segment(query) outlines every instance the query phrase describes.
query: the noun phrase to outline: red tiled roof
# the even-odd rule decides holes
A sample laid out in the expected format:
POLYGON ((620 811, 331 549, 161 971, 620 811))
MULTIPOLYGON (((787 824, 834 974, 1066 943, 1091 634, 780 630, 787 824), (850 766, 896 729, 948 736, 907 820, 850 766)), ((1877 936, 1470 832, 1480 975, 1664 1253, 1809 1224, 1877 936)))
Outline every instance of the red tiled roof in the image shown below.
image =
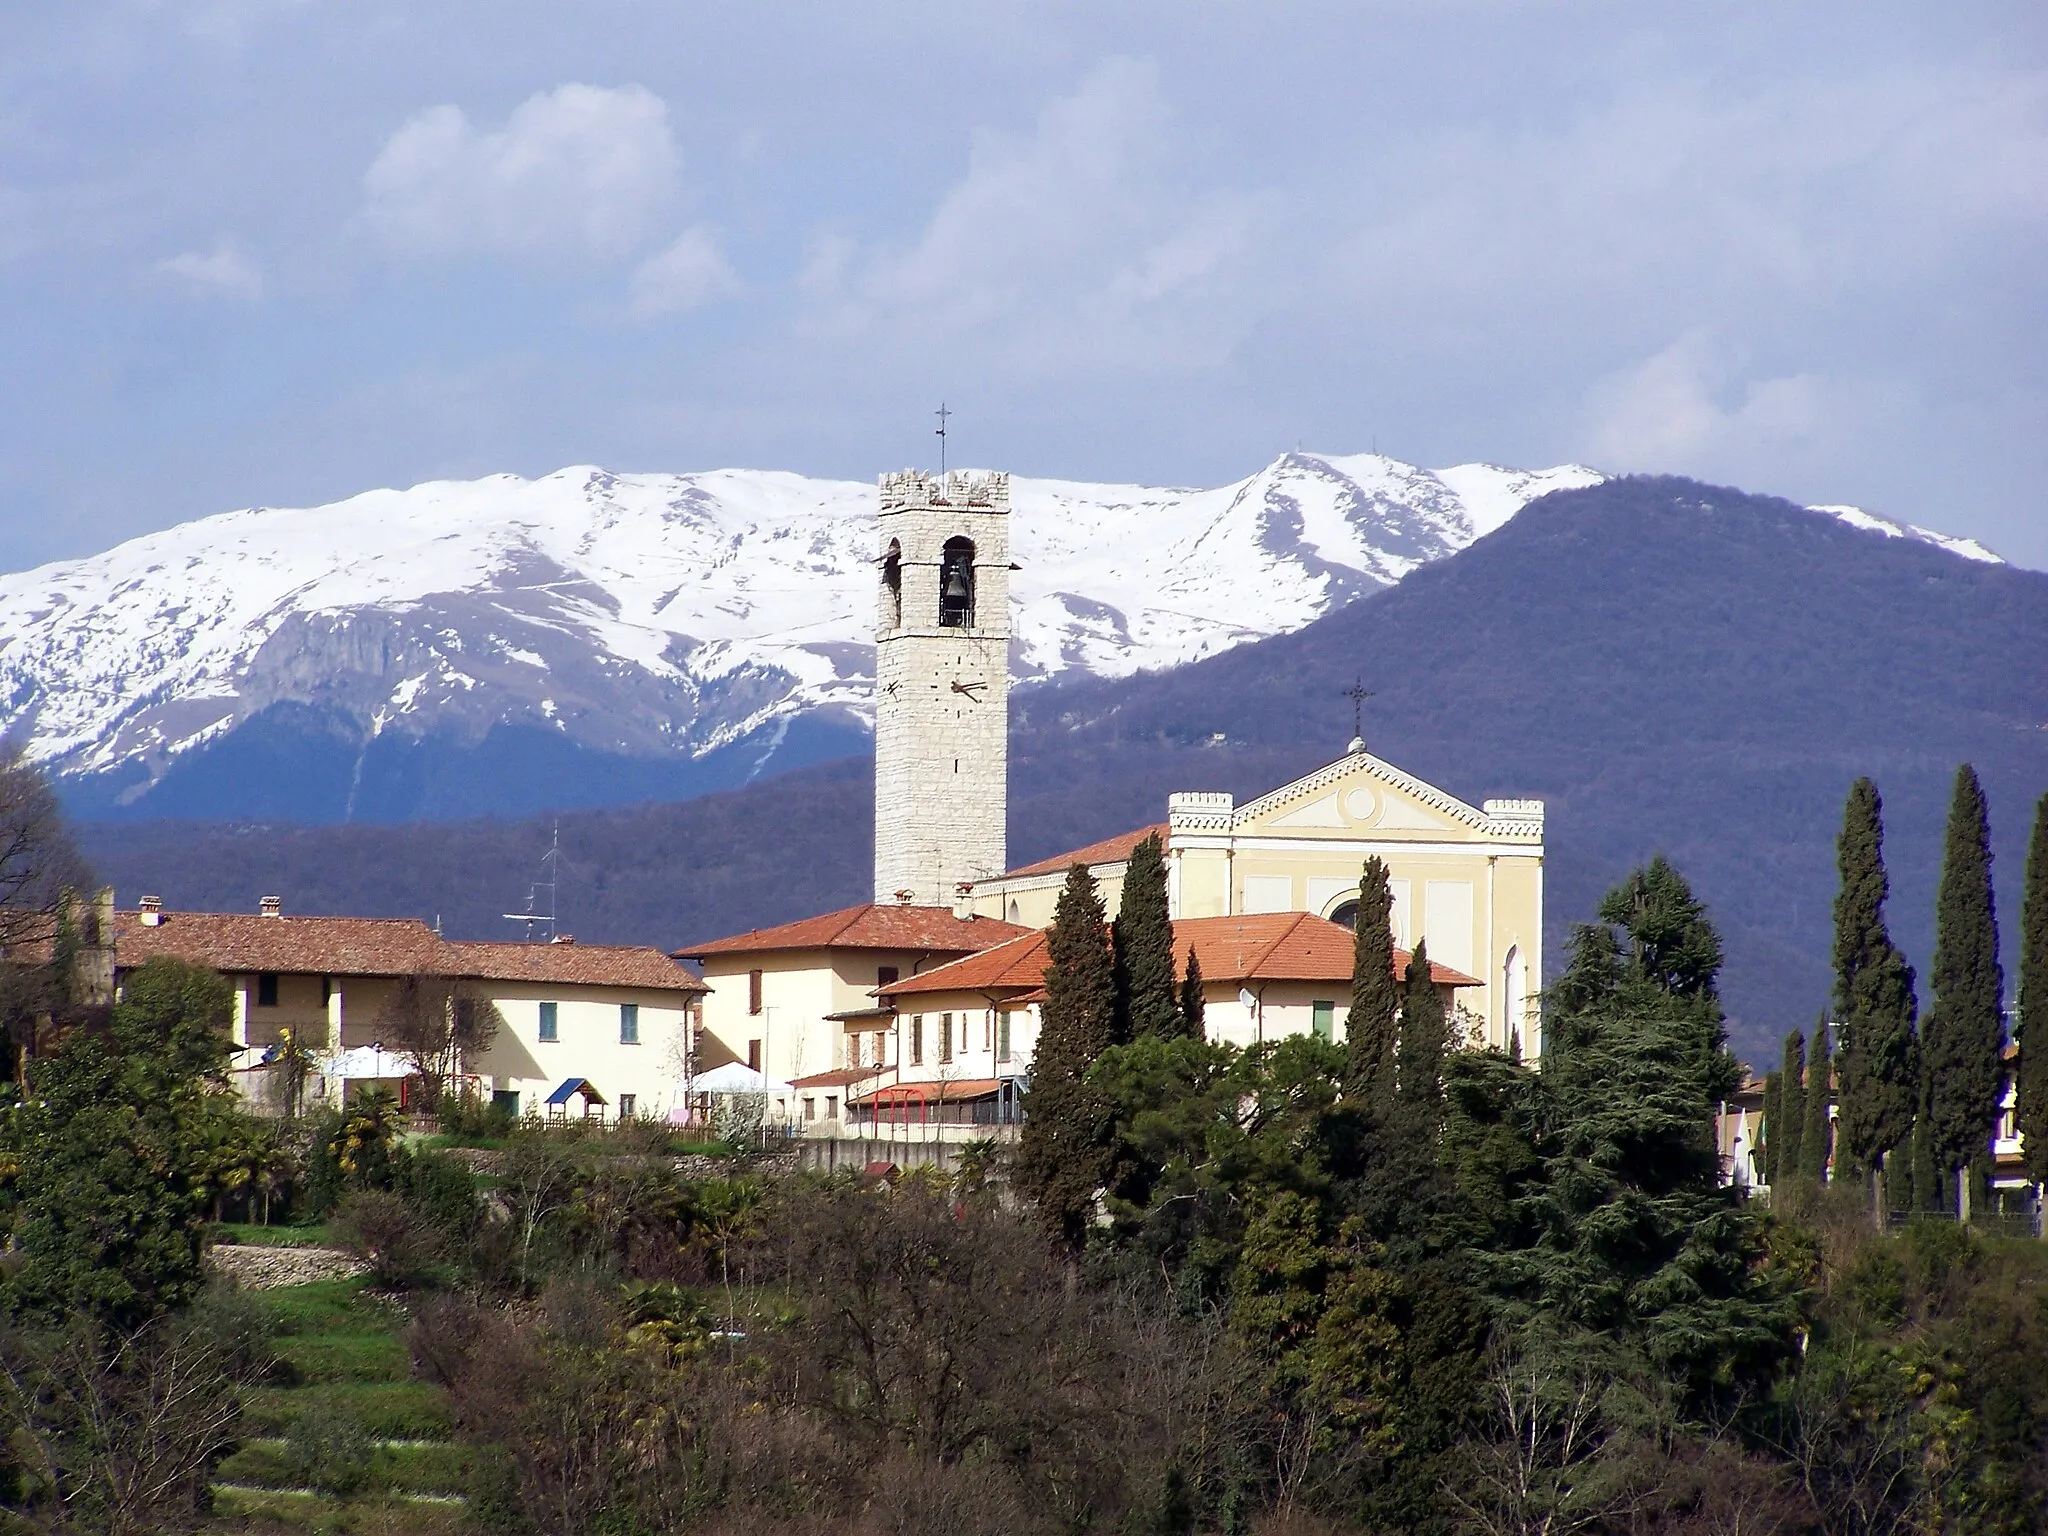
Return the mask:
POLYGON ((698 959, 710 956, 780 951, 841 948, 972 953, 1030 931, 989 916, 962 920, 945 907, 871 903, 786 924, 754 930, 673 951, 677 958, 698 959))
POLYGON ((429 925, 419 920, 164 911, 159 925, 146 926, 137 912, 121 911, 115 921, 116 964, 131 969, 159 956, 173 957, 224 972, 274 972, 340 975, 393 976, 445 972, 444 943, 429 925))
MULTIPOLYGON (((1173 923, 1177 961, 1183 964, 1190 945, 1196 951, 1206 981, 1294 980, 1348 982, 1352 972, 1352 931, 1308 913, 1288 913, 1183 919, 1173 923)), ((998 992, 1035 990, 1042 984, 1046 963, 1044 934, 1035 934, 877 989, 889 996, 944 991, 998 992)), ((1432 961, 1431 978, 1438 986, 1465 987, 1481 985, 1475 978, 1432 961)), ((1410 953, 1394 949, 1396 979, 1405 982, 1410 953)))
POLYGON ((1170 830, 1168 824, 1160 823, 1114 836, 1072 851, 1005 872, 1004 878, 1057 873, 1062 873, 1077 862, 1089 866, 1127 860, 1139 843, 1149 836, 1157 834, 1164 846, 1170 830))
POLYGON ((131 970, 158 956, 169 956, 229 973, 283 973, 386 977, 431 974, 484 980, 622 986, 700 993, 710 989, 656 948, 513 942, 447 942, 420 920, 165 911, 157 925, 144 924, 141 913, 126 911, 115 914, 116 966, 131 970))
POLYGON ((690 972, 653 946, 613 946, 572 943, 524 943, 513 941, 449 942, 446 946, 454 974, 484 980, 576 984, 708 993, 710 988, 690 972))

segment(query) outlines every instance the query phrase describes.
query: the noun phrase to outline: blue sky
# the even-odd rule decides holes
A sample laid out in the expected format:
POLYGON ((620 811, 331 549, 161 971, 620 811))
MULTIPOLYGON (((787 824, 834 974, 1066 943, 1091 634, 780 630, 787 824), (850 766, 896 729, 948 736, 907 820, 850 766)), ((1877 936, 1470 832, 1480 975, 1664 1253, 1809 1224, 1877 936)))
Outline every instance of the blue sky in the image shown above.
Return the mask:
POLYGON ((2048 9, 2007 3, 1298 3, 1238 0, 703 5, 625 0, 17 0, 0 17, 0 568, 19 568, 229 506, 317 503, 377 485, 594 462, 636 470, 756 465, 857 478, 931 458, 931 408, 951 402, 957 460, 1075 478, 1217 484, 1290 448, 1682 472, 1811 501, 1847 502, 1983 540, 2020 562, 2048 569, 2048 9))

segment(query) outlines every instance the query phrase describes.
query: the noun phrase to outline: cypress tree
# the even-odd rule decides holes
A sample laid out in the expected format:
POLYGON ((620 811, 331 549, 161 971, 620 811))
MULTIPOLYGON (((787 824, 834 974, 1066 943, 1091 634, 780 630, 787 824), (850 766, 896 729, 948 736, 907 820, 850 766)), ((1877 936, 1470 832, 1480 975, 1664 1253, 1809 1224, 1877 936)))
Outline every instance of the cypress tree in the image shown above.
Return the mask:
POLYGON ((1782 1122, 1782 1131, 1773 1135, 1775 1166, 1780 1178, 1789 1180, 1802 1174, 1804 1170, 1802 1151, 1806 1114, 1804 1090, 1805 1040, 1802 1032, 1794 1030, 1785 1037, 1781 1067, 1778 1109, 1782 1122))
POLYGON ((1914 972, 1890 938, 1883 911, 1889 885, 1882 852, 1882 802, 1874 782, 1863 776, 1851 786, 1838 845, 1839 892, 1834 904, 1835 1017, 1838 1034, 1838 1168, 1862 1173, 1875 1169, 1887 1152, 1906 1143, 1916 1118, 1921 1070, 1915 1026, 1914 972))
POLYGON ((1826 1182, 1831 1128, 1829 1110, 1832 1099, 1831 1070, 1827 1023, 1823 1019, 1816 1028, 1808 1058, 1805 1088, 1805 1116, 1800 1145, 1800 1172, 1817 1182, 1826 1182))
POLYGON ((1112 935, 1116 1000, 1116 1044, 1151 1035, 1173 1038, 1181 1033, 1181 1017, 1176 997, 1173 935, 1168 915, 1167 881, 1160 838, 1155 832, 1136 845, 1128 861, 1112 935))
POLYGON ((1068 872, 1048 935, 1045 998, 1014 1171, 1020 1192, 1035 1203, 1046 1226, 1072 1249, 1081 1247, 1096 1194, 1107 1172, 1112 1106, 1085 1080, 1088 1069, 1112 1040, 1115 1001, 1114 968, 1099 891, 1085 866, 1076 863, 1068 872))
POLYGON ((1199 1041, 1205 1039, 1205 1008, 1204 985, 1197 954, 1191 943, 1188 950, 1187 963, 1180 991, 1179 1008, 1182 1034, 1188 1038, 1199 1041))
POLYGON ((1761 1120, 1761 1149, 1756 1159, 1762 1183, 1768 1187, 1777 1183, 1777 1152, 1781 1127, 1781 1098, 1783 1074, 1780 1070, 1767 1073, 1764 1084, 1761 1120))
POLYGON ((1911 1209, 1919 1213, 1941 1210, 1945 1204, 1945 1193, 1937 1174, 1925 1113, 1915 1119, 1910 1138, 1910 1167, 1911 1209))
POLYGON ((1408 967, 1402 1001, 1398 1050, 1398 1089, 1400 1102, 1426 1113, 1441 1101, 1443 1063, 1446 1050, 1446 1013, 1441 995, 1432 981, 1425 939, 1418 938, 1408 967))
POLYGON ((2003 979, 1998 960, 1987 810, 1975 770, 1966 763, 1957 772, 1937 902, 1936 941, 1930 1010, 1921 1042, 1926 1059, 1930 1148, 1936 1169, 1949 1176, 1986 1154, 1995 1129, 2003 1083, 2003 979))
POLYGON ((1385 1101, 1393 1092, 1398 997, 1394 968, 1391 920, 1392 900, 1387 867, 1377 855, 1364 861, 1354 928, 1354 952, 1350 1002, 1345 1025, 1349 1091, 1371 1101, 1385 1101))
POLYGON ((2023 1138, 2030 1179, 2048 1183, 2048 793, 2037 802, 2025 873, 2018 999, 2019 1072, 2017 1126, 2023 1138))

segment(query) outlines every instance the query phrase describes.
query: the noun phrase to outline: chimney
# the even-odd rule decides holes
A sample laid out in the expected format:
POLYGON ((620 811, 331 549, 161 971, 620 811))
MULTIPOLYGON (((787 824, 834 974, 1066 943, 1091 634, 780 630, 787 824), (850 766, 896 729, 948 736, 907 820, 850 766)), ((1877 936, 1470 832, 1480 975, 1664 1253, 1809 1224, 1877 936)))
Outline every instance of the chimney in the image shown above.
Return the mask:
POLYGON ((163 920, 163 905, 161 896, 145 895, 140 898, 139 905, 140 921, 142 925, 151 927, 160 926, 163 920))
POLYGON ((265 895, 260 900, 259 907, 260 915, 267 918, 282 918, 282 904, 281 897, 277 895, 265 895))
POLYGON ((972 903, 972 882, 963 881, 956 884, 952 909, 952 914, 957 921, 973 921, 976 915, 972 903))
POLYGON ((573 934, 558 934, 549 941, 554 944, 565 945, 572 945, 576 942, 573 934))
POLYGON ((896 902, 900 905, 908 906, 914 901, 915 891, 906 888, 895 891, 894 895, 896 902))

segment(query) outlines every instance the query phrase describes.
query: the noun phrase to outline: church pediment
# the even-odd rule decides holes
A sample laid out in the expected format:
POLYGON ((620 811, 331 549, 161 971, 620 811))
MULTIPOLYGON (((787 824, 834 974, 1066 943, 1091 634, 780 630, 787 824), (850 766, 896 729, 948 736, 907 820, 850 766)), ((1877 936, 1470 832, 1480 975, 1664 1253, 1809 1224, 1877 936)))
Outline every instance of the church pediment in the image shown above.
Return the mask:
POLYGON ((1297 836, 1376 836, 1461 841, 1485 839, 1494 833, 1488 816, 1449 795, 1366 754, 1360 752, 1257 799, 1237 811, 1234 830, 1240 834, 1268 833, 1297 836))

